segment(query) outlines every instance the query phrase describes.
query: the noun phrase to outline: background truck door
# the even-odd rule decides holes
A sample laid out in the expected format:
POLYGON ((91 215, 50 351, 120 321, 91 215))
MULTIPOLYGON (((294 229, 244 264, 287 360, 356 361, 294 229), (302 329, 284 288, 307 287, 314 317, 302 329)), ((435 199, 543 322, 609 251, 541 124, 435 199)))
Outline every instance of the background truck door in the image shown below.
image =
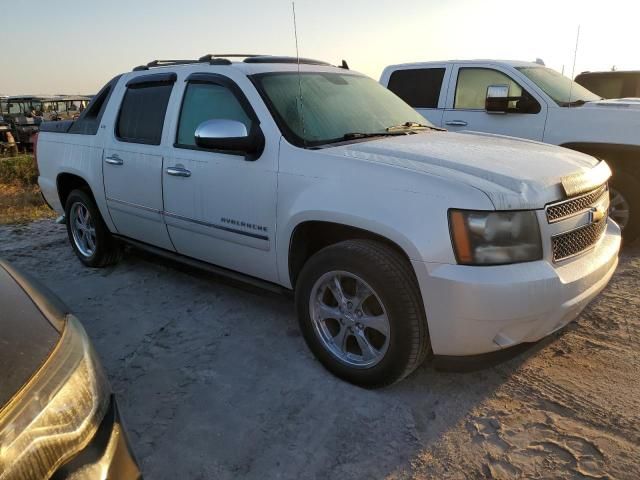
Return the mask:
POLYGON ((227 77, 211 73, 196 73, 188 77, 179 114, 174 147, 164 161, 163 184, 165 212, 165 221, 175 248, 181 254, 270 281, 277 281, 275 242, 278 144, 268 140, 258 159, 247 160, 243 154, 208 150, 196 146, 194 133, 197 127, 206 120, 219 119, 235 120, 244 123, 248 130, 259 127, 259 120, 240 88, 227 77))
POLYGON ((115 130, 108 134, 103 157, 103 169, 106 199, 110 215, 119 234, 163 248, 173 250, 162 215, 163 206, 162 191, 162 151, 160 146, 168 101, 176 78, 175 73, 165 73, 139 76, 129 81, 115 123, 115 130))
POLYGON ((474 66, 456 65, 452 73, 446 108, 443 117, 443 127, 453 131, 468 130, 513 136, 541 141, 543 137, 548 105, 543 100, 525 89, 513 79, 509 73, 496 66, 474 66), (515 100, 509 103, 509 113, 488 113, 484 106, 489 85, 509 85, 509 97, 521 97, 523 101, 515 100))
POLYGON ((436 126, 442 126, 442 119, 452 66, 445 64, 430 64, 423 66, 415 66, 394 70, 388 79, 387 88, 396 94, 428 120, 436 126))

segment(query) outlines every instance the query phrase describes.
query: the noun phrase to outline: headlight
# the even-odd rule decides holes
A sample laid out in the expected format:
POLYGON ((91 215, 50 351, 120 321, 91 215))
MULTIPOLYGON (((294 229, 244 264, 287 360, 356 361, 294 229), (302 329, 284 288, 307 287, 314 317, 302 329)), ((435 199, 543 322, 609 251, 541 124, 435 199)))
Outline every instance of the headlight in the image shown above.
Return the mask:
POLYGON ((0 412, 0 479, 48 478, 61 465, 87 446, 97 430, 109 404, 110 388, 82 326, 75 317, 69 316, 60 341, 46 362, 25 387, 0 412))
POLYGON ((455 255, 459 264, 472 265, 495 265, 538 260, 542 258, 542 247, 538 221, 534 211, 516 211, 512 212, 449 210, 449 224, 455 255))

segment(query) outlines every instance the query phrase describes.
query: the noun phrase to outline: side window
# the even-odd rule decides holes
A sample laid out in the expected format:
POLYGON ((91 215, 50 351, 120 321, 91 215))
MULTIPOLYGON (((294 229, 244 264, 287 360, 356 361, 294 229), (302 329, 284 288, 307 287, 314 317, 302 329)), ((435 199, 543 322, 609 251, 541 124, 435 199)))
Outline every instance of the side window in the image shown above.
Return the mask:
POLYGON ((234 93, 228 87, 212 83, 202 83, 190 82, 187 86, 184 96, 179 122, 176 142, 176 146, 191 147, 196 147, 195 138, 195 131, 202 122, 214 119, 227 119, 239 121, 245 124, 250 131, 252 122, 234 93))
MULTIPOLYGON (((455 94, 454 109, 477 109, 484 110, 487 90, 490 85, 509 85, 509 97, 523 97, 523 89, 514 81, 506 75, 496 70, 481 68, 460 68, 459 71, 455 94)), ((517 110, 517 104, 518 100, 514 100, 509 103, 509 109, 517 110)), ((528 99, 531 97, 527 94, 528 99)))
POLYGON ((121 140, 126 142, 156 145, 160 144, 166 111, 173 83, 141 83, 129 86, 124 96, 120 109, 116 126, 116 136, 121 140))
POLYGON ((437 108, 444 76, 445 72, 445 68, 424 68, 420 69, 415 69, 397 70, 392 73, 389 79, 388 88, 407 103, 414 108, 437 108))

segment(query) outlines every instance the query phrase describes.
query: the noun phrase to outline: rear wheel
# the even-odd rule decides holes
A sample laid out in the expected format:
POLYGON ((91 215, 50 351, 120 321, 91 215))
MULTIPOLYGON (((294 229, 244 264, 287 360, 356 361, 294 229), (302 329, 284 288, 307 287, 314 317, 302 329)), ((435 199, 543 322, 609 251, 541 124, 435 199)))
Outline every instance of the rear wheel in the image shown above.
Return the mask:
POLYGON ((623 172, 617 172, 612 179, 610 189, 610 204, 609 215, 622 229, 625 242, 632 242, 640 236, 640 181, 634 177, 623 172))
POLYGON ((429 346, 427 325, 419 289, 411 266, 398 252, 382 243, 368 240, 350 240, 327 247, 312 256, 303 267, 296 284, 296 303, 301 330, 309 347, 325 367, 340 378, 364 387, 373 388, 391 384, 407 376, 421 364, 427 354, 429 346))
POLYGON ((77 256, 83 264, 92 267, 103 267, 117 262, 120 257, 121 249, 116 239, 109 232, 94 201, 88 193, 82 190, 74 190, 69 195, 66 202, 65 212, 68 236, 73 249, 77 256))

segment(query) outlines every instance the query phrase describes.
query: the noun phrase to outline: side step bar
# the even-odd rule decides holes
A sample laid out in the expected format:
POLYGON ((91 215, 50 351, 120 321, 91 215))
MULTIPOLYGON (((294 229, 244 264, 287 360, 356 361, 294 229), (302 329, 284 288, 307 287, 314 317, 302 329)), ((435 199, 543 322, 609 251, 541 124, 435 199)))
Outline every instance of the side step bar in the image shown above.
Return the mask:
POLYGON ((179 263, 236 281, 247 284, 275 293, 285 295, 290 295, 292 291, 279 285, 221 267, 217 266, 157 247, 122 236, 111 234, 117 239, 135 248, 167 259, 179 263))

